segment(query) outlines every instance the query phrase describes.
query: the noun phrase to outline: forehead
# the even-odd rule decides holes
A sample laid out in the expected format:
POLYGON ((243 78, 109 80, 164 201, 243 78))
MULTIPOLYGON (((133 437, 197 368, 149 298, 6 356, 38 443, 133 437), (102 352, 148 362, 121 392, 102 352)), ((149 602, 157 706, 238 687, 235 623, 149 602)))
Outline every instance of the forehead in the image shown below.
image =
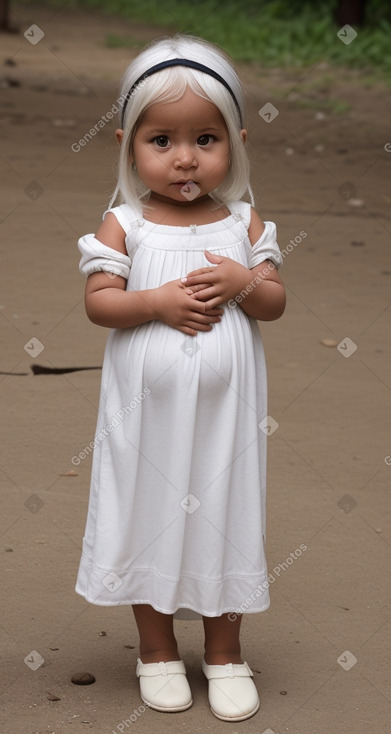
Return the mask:
POLYGON ((158 124, 159 127, 167 125, 199 127, 201 123, 203 127, 207 126, 222 127, 226 127, 224 119, 218 107, 210 101, 199 96, 188 87, 181 98, 175 101, 165 102, 157 102, 151 105, 144 111, 140 124, 149 126, 158 124))

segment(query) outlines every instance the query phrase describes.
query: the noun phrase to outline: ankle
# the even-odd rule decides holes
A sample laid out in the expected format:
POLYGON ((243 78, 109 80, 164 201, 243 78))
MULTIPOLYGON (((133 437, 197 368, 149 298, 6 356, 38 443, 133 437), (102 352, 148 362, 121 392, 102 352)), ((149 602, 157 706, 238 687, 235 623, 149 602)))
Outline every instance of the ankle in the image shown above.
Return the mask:
POLYGON ((140 658, 142 663, 147 664, 151 663, 176 661, 181 659, 177 649, 178 648, 171 648, 143 651, 140 650, 140 658))
POLYGON ((239 652, 235 651, 207 651, 206 649, 204 656, 205 661, 207 665, 225 665, 229 663, 236 664, 243 664, 243 661, 239 652))

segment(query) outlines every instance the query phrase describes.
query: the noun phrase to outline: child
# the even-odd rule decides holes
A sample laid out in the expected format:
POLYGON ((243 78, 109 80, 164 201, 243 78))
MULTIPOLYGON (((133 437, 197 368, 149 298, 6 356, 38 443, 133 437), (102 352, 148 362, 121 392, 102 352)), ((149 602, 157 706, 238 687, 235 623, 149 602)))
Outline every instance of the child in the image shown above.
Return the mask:
POLYGON ((258 320, 274 320, 283 314, 286 294, 276 269, 282 262, 272 222, 263 222, 242 196, 250 194, 242 88, 231 63, 218 48, 196 37, 179 35, 153 42, 130 65, 123 80, 121 128, 115 132, 120 148, 118 183, 111 204, 119 197, 122 204, 106 211, 96 234, 80 238, 80 270, 86 277, 86 311, 92 322, 110 328, 105 355, 87 522, 76 590, 90 602, 105 605, 131 604, 141 640, 136 672, 143 701, 158 711, 183 711, 192 705, 192 697, 173 631, 173 614, 184 608, 202 615, 205 634, 205 657, 202 663, 212 712, 224 721, 239 721, 254 715, 260 704, 249 666, 241 659, 239 635, 242 612, 261 612, 269 606, 267 571, 264 553, 266 436, 258 425, 267 415, 265 362, 258 320))

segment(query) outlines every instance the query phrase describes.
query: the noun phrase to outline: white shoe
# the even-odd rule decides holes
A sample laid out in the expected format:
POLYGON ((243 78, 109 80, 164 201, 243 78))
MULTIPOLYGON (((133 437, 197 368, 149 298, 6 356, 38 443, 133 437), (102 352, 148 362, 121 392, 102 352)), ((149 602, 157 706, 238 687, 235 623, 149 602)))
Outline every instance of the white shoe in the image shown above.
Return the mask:
POLYGON ((144 664, 139 658, 137 662, 136 674, 140 681, 140 691, 142 699, 149 707, 162 712, 176 712, 185 710, 191 706, 193 702, 189 685, 186 676, 186 672, 184 664, 182 660, 175 661, 144 664))
POLYGON ((246 661, 242 664, 208 665, 203 659, 202 670, 208 681, 208 694, 210 706, 213 714, 218 718, 224 721, 239 721, 249 718, 258 711, 260 703, 256 687, 252 679, 253 674, 246 661))

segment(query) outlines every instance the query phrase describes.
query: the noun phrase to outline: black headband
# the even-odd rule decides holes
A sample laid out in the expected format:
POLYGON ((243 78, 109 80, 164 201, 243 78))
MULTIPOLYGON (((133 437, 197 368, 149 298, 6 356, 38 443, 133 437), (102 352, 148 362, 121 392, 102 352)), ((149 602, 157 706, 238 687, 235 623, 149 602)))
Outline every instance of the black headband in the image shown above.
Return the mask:
POLYGON ((157 72, 166 68, 177 66, 182 66, 198 70, 211 76, 221 83, 229 92, 236 105, 239 115, 241 127, 243 127, 243 123, 241 111, 237 100, 231 88, 224 78, 219 75, 216 71, 202 64, 192 60, 180 58, 172 59, 156 64, 143 73, 132 86, 127 94, 123 104, 121 122, 121 127, 123 128, 125 113, 128 102, 134 90, 140 82, 157 72))

